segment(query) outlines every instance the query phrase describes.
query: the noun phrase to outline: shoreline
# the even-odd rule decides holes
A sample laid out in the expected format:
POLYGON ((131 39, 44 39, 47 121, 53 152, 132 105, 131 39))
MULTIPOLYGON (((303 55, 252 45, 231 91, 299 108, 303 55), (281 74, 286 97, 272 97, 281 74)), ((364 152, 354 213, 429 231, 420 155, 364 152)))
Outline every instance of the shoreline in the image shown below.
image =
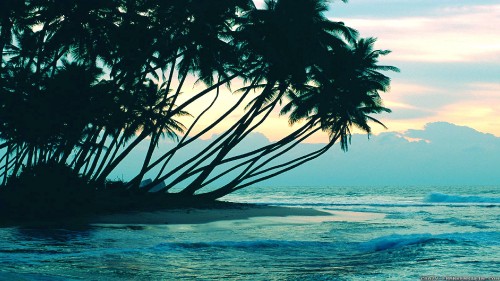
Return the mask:
POLYGON ((288 207, 264 205, 244 203, 237 203, 222 201, 217 201, 209 204, 189 207, 157 208, 145 210, 120 211, 101 214, 95 214, 72 218, 60 218, 52 220, 45 219, 43 220, 18 221, 14 220, 6 222, 0 224, 0 228, 11 227, 55 227, 91 225, 99 224, 160 225, 166 224, 170 225, 181 224, 201 224, 221 221, 242 220, 258 217, 273 217, 277 218, 292 217, 312 218, 327 217, 333 217, 335 214, 311 208, 288 207))
POLYGON ((90 224, 148 224, 152 225, 165 224, 201 224, 221 221, 250 219, 256 217, 305 217, 334 216, 330 213, 310 208, 301 208, 274 206, 251 204, 245 204, 224 202, 223 206, 217 206, 214 208, 187 208, 169 209, 150 211, 141 211, 100 215, 89 219, 90 224))

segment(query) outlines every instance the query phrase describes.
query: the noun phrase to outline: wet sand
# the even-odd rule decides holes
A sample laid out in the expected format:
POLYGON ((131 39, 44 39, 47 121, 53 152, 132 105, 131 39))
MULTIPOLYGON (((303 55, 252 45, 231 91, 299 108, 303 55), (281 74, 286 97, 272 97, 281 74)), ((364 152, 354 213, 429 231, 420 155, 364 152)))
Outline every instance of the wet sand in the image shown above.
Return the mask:
POLYGON ((383 218, 386 214, 363 212, 341 211, 324 211, 311 208, 286 207, 246 204, 229 203, 213 208, 197 208, 175 209, 121 213, 102 215, 91 218, 89 222, 93 224, 127 224, 131 225, 138 224, 201 224, 222 221, 257 219, 276 222, 299 223, 305 223, 331 221, 362 221, 383 218))
POLYGON ((91 223, 100 224, 197 224, 228 220, 241 220, 256 217, 326 217, 334 216, 330 213, 321 211, 310 208, 294 208, 256 205, 242 204, 235 204, 222 208, 207 208, 197 209, 193 208, 185 209, 173 209, 144 212, 135 212, 111 214, 98 216, 91 219, 91 223))

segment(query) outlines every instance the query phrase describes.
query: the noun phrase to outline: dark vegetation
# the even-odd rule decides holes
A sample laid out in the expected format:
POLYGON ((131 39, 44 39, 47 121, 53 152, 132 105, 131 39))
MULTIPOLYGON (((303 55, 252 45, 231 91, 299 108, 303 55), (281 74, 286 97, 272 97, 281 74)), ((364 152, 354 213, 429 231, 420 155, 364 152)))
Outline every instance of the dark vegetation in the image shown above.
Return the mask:
POLYGON ((287 171, 322 155, 336 143, 347 149, 353 126, 370 133, 369 121, 382 124, 370 115, 388 111, 378 94, 388 89, 391 80, 380 72, 397 68, 379 65, 378 58, 390 52, 373 48, 375 38, 359 38, 355 29, 326 18, 327 0, 269 0, 266 9, 260 10, 249 0, 1 0, 0 5, 0 48, 2 55, 0 70, 0 210, 2 217, 45 218, 108 211, 143 209, 196 204, 213 200, 287 171), (277 112, 288 120, 294 131, 269 145, 239 154, 233 149, 277 112), (110 176, 141 142, 149 146, 132 181, 110 181, 110 176), (283 156, 317 132, 325 132, 328 138, 324 147, 291 160, 283 156), (197 139, 222 128, 224 132, 205 148, 175 166, 172 160, 180 150, 188 150, 197 139), (161 141, 164 137, 172 140, 168 146, 161 141))

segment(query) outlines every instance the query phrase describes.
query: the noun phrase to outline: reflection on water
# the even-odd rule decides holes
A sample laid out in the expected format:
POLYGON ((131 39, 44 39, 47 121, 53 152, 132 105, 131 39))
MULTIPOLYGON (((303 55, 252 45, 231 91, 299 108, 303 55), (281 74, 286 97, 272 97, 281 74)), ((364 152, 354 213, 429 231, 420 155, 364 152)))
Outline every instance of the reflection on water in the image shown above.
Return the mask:
MULTIPOLYGON (((500 276, 500 235, 499 228, 500 204, 490 201, 486 204, 474 202, 429 202, 423 204, 429 193, 426 189, 403 189, 397 194, 377 187, 366 190, 356 188, 336 190, 331 188, 320 188, 312 192, 289 191, 289 198, 280 190, 266 189, 268 201, 279 197, 296 205, 301 202, 330 203, 321 207, 334 212, 341 211, 334 221, 258 218, 239 221, 227 221, 196 225, 157 225, 131 226, 123 225, 57 226, 50 228, 0 228, 0 280, 160 280, 185 279, 218 280, 222 279, 259 280, 365 280, 371 278, 375 280, 417 280, 421 275, 484 276, 500 276), (371 212, 361 219, 342 217, 354 212, 371 212), (356 200, 355 204, 344 204, 350 200, 356 200)), ((453 194, 475 195, 483 198, 496 198, 494 194, 486 193, 477 188, 475 193, 455 188, 453 194)), ((252 202, 252 193, 233 195, 234 201, 252 202)), ((261 192, 254 201, 261 202, 266 198, 261 192)))

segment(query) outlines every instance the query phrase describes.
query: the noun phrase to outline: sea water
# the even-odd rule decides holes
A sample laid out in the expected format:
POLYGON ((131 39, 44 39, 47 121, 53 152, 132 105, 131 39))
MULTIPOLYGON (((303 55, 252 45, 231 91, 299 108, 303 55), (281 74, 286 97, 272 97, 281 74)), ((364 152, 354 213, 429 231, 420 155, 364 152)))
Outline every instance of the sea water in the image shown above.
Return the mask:
POLYGON ((168 225, 95 225, 78 228, 25 228, 17 227, 0 229, 0 280, 314 280, 500 280, 500 195, 498 186, 453 186, 449 187, 417 186, 346 187, 334 186, 312 187, 268 187, 262 186, 245 189, 223 198, 228 201, 317 209, 335 214, 329 218, 283 218, 271 217, 200 224, 168 225))

